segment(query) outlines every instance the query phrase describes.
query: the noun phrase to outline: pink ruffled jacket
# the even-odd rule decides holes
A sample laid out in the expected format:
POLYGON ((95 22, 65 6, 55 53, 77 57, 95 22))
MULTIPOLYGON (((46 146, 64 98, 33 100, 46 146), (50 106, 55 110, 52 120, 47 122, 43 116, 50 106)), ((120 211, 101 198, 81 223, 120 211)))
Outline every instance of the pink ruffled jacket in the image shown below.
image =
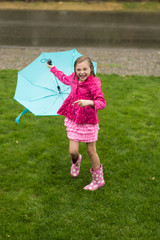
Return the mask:
POLYGON ((63 72, 59 71, 56 67, 51 67, 51 71, 60 81, 66 85, 70 85, 71 87, 71 91, 69 95, 64 102, 60 108, 57 113, 61 115, 63 115, 71 119, 75 122, 79 124, 83 124, 87 123, 92 124, 96 124, 99 122, 97 114, 97 111, 105 108, 106 104, 106 102, 103 95, 101 87, 101 82, 99 78, 90 76, 89 75, 88 79, 83 82, 79 83, 78 78, 75 74, 76 73, 72 73, 70 76, 66 76, 63 72), (77 103, 73 104, 76 101, 81 99, 90 100, 94 101, 94 107, 88 106, 84 107, 80 107, 77 103))

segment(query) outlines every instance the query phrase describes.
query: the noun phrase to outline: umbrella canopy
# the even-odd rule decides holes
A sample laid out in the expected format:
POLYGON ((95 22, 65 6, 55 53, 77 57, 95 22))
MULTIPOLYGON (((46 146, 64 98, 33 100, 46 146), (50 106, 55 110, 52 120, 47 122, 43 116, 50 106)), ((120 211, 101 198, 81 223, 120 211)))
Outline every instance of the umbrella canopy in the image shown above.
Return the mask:
MULTIPOLYGON (((57 79, 47 66, 46 63, 50 58, 57 68, 62 71, 67 75, 73 74, 74 68, 74 63, 76 59, 82 55, 74 49, 73 50, 61 52, 49 53, 43 53, 34 61, 25 68, 18 72, 18 76, 17 85, 14 97, 14 99, 23 105, 26 109, 17 117, 16 122, 18 123, 21 116, 30 110, 35 116, 43 116, 47 115, 49 116, 54 115, 58 115, 57 112, 62 105, 64 101, 70 93, 70 86, 64 84, 57 79)), ((93 61, 94 69, 95 74, 96 72, 96 68, 97 64, 93 61)))

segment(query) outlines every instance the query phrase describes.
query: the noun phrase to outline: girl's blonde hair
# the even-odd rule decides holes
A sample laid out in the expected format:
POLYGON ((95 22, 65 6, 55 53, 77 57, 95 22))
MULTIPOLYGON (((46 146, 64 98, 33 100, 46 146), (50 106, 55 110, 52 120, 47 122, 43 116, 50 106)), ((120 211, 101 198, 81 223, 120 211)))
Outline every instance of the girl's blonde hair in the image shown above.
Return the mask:
POLYGON ((76 75, 76 68, 77 64, 78 64, 84 61, 87 61, 89 66, 91 70, 91 75, 95 76, 93 63, 92 62, 90 58, 86 56, 82 56, 78 58, 77 59, 74 64, 74 71, 76 75))

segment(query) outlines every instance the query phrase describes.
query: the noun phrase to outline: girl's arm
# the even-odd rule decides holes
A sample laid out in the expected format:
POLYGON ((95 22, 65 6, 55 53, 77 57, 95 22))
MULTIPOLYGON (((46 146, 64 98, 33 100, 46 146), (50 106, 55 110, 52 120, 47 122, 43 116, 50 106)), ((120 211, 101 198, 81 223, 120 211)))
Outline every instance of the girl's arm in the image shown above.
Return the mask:
POLYGON ((94 107, 94 101, 90 100, 86 100, 80 99, 82 100, 78 100, 73 103, 73 104, 77 103, 78 105, 82 107, 89 106, 94 107))
POLYGON ((89 86, 90 88, 91 93, 93 97, 93 100, 89 100, 81 99, 74 102, 73 104, 77 103, 80 107, 84 107, 89 106, 93 107, 96 111, 99 110, 104 109, 106 105, 106 102, 102 92, 100 79, 96 78, 97 79, 93 80, 93 83, 89 86))
POLYGON ((60 81, 66 85, 70 85, 71 81, 71 76, 73 75, 69 76, 65 75, 63 72, 58 70, 54 65, 55 64, 49 65, 47 62, 47 66, 51 69, 50 70, 60 81))
POLYGON ((93 80, 93 84, 90 86, 90 90, 93 97, 94 107, 95 110, 98 111, 96 110, 101 110, 105 108, 106 104, 106 101, 103 94, 101 87, 101 83, 100 79, 96 78, 93 80))

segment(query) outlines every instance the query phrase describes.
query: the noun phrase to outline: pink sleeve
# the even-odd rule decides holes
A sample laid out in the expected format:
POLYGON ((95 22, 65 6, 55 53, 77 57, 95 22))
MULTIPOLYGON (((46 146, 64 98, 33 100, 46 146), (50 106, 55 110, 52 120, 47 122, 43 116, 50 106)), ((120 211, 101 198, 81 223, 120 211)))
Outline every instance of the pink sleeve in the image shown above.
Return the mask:
POLYGON ((69 76, 65 75, 62 71, 59 71, 55 66, 53 67, 52 67, 50 71, 63 83, 66 85, 71 85, 71 81, 73 80, 73 75, 72 77, 73 74, 69 76))
POLYGON ((91 92, 93 96, 94 106, 95 110, 98 111, 96 110, 101 110, 105 108, 106 106, 106 101, 103 94, 101 87, 101 83, 100 79, 96 78, 94 78, 93 83, 91 86, 91 92))

